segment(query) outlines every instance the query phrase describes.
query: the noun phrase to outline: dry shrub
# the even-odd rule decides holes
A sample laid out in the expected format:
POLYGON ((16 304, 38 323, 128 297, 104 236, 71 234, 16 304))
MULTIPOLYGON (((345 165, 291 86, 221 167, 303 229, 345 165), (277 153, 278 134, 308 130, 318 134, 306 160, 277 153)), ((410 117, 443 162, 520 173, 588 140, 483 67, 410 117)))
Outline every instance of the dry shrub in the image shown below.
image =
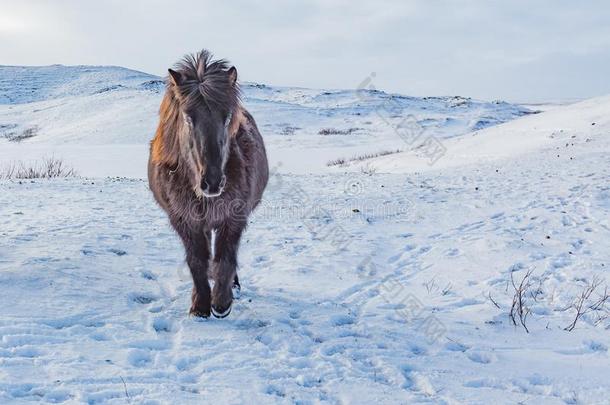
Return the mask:
POLYGON ((349 163, 353 162, 362 161, 378 157, 403 152, 399 148, 394 150, 384 150, 377 152, 366 153, 359 155, 354 156, 348 159, 344 158, 340 158, 328 161, 327 164, 328 167, 337 166, 343 166, 349 163))
POLYGON ((56 178, 77 177, 77 172, 72 168, 67 166, 63 160, 52 157, 50 158, 44 158, 39 162, 29 163, 25 163, 22 161, 10 163, 0 170, 0 179, 45 179, 56 178))
POLYGON ((358 128, 354 127, 352 128, 345 129, 329 128, 323 128, 319 130, 318 134, 321 135, 348 135, 361 129, 362 128, 358 128))

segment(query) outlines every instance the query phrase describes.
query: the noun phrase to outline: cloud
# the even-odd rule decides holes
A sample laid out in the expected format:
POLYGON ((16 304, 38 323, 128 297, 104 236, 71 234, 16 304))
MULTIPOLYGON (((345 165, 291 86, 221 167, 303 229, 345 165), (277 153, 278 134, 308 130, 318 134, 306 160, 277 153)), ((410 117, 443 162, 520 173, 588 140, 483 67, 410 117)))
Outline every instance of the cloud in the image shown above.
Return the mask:
POLYGON ((288 3, 277 0, 261 2, 240 1, 222 2, 191 0, 177 2, 133 0, 128 2, 115 0, 88 2, 72 0, 44 1, 4 0, 0 8, 1 22, 8 21, 0 31, 0 64, 115 64, 162 75, 182 54, 205 47, 235 63, 243 79, 280 85, 333 88, 353 88, 371 72, 376 72, 377 86, 389 91, 418 95, 460 94, 488 99, 502 98, 521 101, 585 97, 610 93, 610 82, 601 76, 610 58, 610 6, 601 0, 579 3, 562 0, 524 1, 477 1, 471 0, 437 1, 420 0, 404 1, 305 1, 288 3))

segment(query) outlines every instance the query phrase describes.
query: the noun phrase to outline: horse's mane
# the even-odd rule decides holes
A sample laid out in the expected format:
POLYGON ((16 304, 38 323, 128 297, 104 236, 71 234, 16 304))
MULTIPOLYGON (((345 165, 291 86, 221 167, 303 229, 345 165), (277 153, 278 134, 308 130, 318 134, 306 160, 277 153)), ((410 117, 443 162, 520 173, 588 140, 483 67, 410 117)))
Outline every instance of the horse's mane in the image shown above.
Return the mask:
POLYGON ((212 54, 205 49, 195 54, 188 54, 174 66, 174 70, 182 76, 181 85, 177 85, 168 77, 166 81, 166 91, 159 110, 160 120, 155 136, 152 142, 152 160, 156 163, 164 163, 173 166, 178 162, 178 140, 175 135, 182 124, 179 106, 189 109, 204 103, 211 108, 234 114, 230 128, 234 128, 240 118, 240 90, 237 83, 231 83, 227 72, 230 66, 225 59, 212 60, 212 54))
POLYGON ((235 84, 231 83, 228 77, 227 72, 230 67, 229 63, 225 59, 212 60, 212 54, 205 49, 195 55, 191 54, 187 55, 175 65, 175 70, 182 75, 183 79, 181 85, 176 88, 170 79, 168 82, 168 90, 174 90, 176 94, 184 104, 186 108, 192 107, 202 103, 207 103, 211 108, 215 108, 227 112, 232 111, 239 105, 240 95, 239 87, 235 84))

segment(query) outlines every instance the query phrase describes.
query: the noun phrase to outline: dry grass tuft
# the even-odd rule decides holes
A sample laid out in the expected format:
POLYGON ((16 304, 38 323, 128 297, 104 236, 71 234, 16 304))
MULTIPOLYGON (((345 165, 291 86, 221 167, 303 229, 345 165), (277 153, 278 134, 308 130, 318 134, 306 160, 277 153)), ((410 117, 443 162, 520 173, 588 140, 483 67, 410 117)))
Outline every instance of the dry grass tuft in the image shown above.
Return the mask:
POLYGON ((352 128, 343 129, 331 128, 323 128, 319 130, 318 134, 321 135, 348 135, 359 130, 361 130, 361 128, 352 127, 352 128))
POLYGON ((52 157, 50 158, 43 158, 42 161, 33 163, 15 162, 11 163, 0 169, 0 179, 43 179, 58 178, 77 177, 78 175, 74 169, 66 165, 63 160, 52 157))
POLYGON ((359 155, 354 156, 348 159, 346 158, 340 158, 328 161, 327 164, 328 167, 337 166, 344 166, 352 162, 362 161, 378 157, 403 152, 399 148, 394 150, 384 150, 377 152, 366 153, 359 155))

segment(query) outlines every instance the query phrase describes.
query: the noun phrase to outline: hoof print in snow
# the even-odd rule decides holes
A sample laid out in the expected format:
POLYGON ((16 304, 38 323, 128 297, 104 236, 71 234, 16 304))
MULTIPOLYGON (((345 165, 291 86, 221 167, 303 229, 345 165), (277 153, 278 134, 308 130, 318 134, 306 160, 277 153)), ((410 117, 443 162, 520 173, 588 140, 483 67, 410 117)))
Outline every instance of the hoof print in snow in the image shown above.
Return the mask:
POLYGON ((158 318, 153 321, 153 327, 155 331, 159 333, 162 332, 171 332, 172 330, 172 324, 170 320, 168 319, 162 318, 158 318))
POLYGON ((149 271, 142 271, 141 274, 142 277, 148 280, 157 280, 157 276, 153 273, 149 271))
POLYGON ((477 351, 473 352, 467 353, 467 358, 476 363, 484 364, 488 364, 494 361, 494 356, 492 354, 484 352, 477 351))
POLYGON ((129 364, 135 367, 143 367, 147 365, 151 362, 151 356, 150 352, 145 350, 135 349, 130 352, 127 357, 129 364))
POLYGON ((109 249, 109 253, 110 252, 118 256, 122 256, 127 255, 127 252, 123 250, 119 249, 116 249, 112 248, 114 249, 109 249))
POLYGON ((355 319, 353 317, 346 315, 337 315, 331 317, 331 324, 334 326, 342 326, 351 325, 355 323, 355 319))
POLYGON ((157 298, 152 296, 144 295, 133 295, 131 299, 132 299, 132 301, 137 303, 140 304, 149 304, 157 300, 157 298))

